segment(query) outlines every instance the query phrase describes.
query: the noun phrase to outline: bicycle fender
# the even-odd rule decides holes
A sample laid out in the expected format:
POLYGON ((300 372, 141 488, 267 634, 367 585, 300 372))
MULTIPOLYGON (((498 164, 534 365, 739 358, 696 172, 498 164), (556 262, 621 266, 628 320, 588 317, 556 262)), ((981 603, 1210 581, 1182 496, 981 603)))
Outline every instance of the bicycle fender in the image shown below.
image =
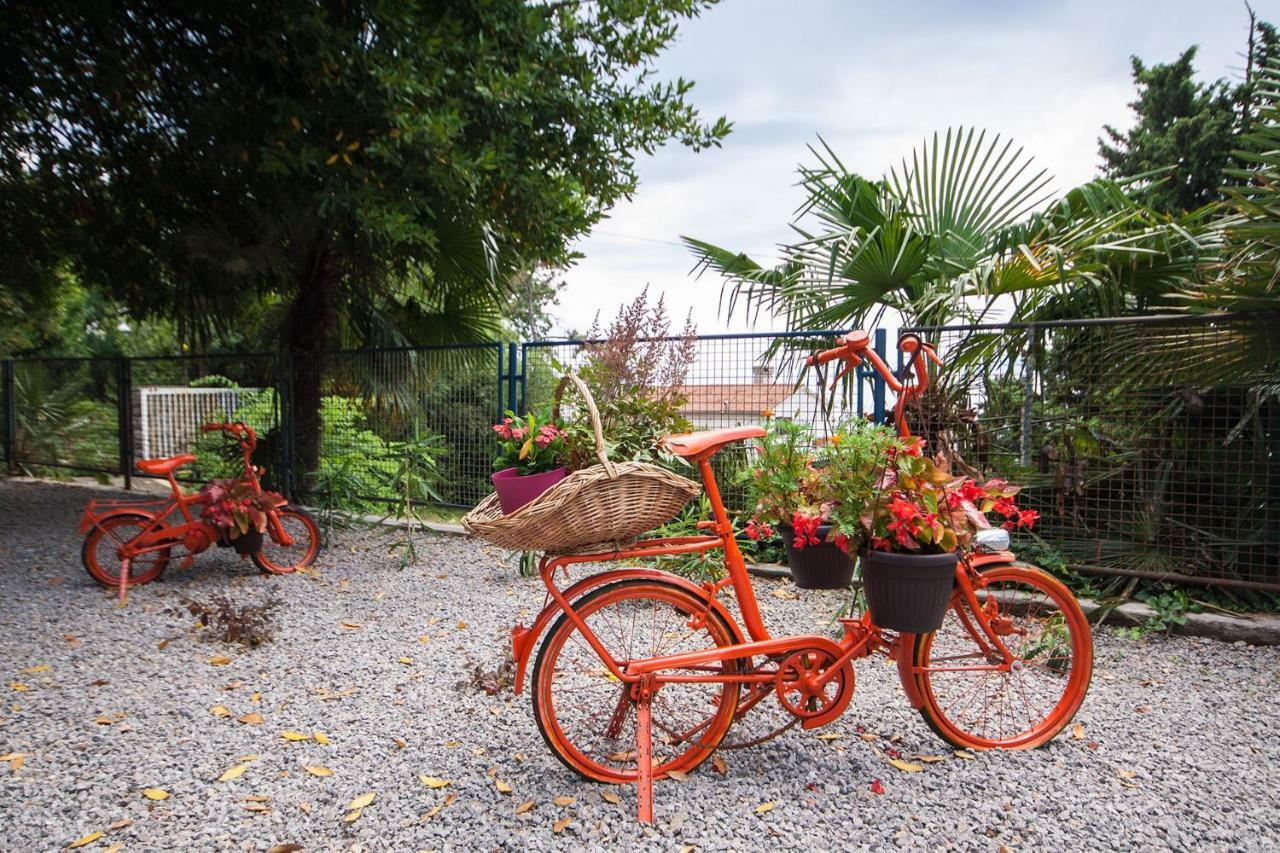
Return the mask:
MULTIPOLYGON (((896 664, 901 684, 910 706, 917 711, 923 706, 924 700, 917 684, 914 668, 915 664, 914 659, 915 634, 900 634, 896 664)), ((1006 551, 987 554, 970 556, 970 565, 979 570, 999 565, 1010 565, 1016 560, 1015 555, 1011 552, 1006 551)))
MULTIPOLYGON (((563 592, 565 598, 573 601, 595 588, 621 580, 630 579, 656 580, 678 587, 709 604, 710 608, 722 617, 733 633, 735 642, 740 643, 745 641, 738 626, 723 603, 716 598, 710 597, 706 589, 678 575, 654 569, 630 568, 599 573, 578 581, 563 592)), ((517 694, 522 692, 526 669, 537 641, 550 623, 563 610, 557 602, 551 600, 538 615, 530 626, 518 625, 512 628, 512 647, 515 670, 513 689, 517 694)))

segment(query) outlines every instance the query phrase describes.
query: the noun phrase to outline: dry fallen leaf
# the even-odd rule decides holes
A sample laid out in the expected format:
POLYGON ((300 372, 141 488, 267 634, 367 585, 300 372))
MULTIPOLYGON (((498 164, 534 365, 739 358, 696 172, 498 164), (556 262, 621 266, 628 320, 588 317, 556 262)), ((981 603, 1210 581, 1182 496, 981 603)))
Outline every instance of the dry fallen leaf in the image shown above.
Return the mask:
POLYGON ((678 781, 687 781, 688 775, 685 771, 673 770, 667 773, 667 776, 678 781))
POLYGON ((143 794, 148 800, 159 801, 167 799, 170 796, 168 792, 163 789, 157 788, 147 788, 143 790, 143 794))
POLYGON ((223 782, 231 781, 242 776, 249 766, 249 763, 242 763, 234 766, 225 771, 217 780, 223 782))
POLYGON ((506 794, 512 793, 512 787, 507 783, 501 780, 495 779, 495 786, 499 793, 506 794))
POLYGON ((245 810, 256 813, 265 813, 270 812, 270 807, 264 803, 260 802, 247 802, 242 805, 245 810))
POLYGON ((1072 732, 1073 738, 1077 740, 1083 740, 1085 737, 1085 729, 1082 723, 1076 723, 1073 727, 1072 732))
POLYGON ((340 623, 340 627, 345 630, 359 630, 363 625, 357 621, 345 620, 340 623))
POLYGON ((346 823, 353 823, 361 817, 362 813, 362 809, 356 809, 349 812, 344 819, 346 823))
POLYGON ((9 685, 12 690, 19 692, 28 692, 30 688, 26 684, 19 682, 13 682, 9 685))
POLYGON ((726 761, 718 752, 712 756, 711 762, 714 770, 722 775, 727 774, 728 768, 726 761))
POLYGON ((621 796, 612 791, 606 791, 601 794, 603 799, 610 803, 615 804, 621 803, 621 796))
POLYGON ((276 845, 268 850, 268 853, 300 853, 305 849, 302 844, 289 843, 276 845))
POLYGON ((296 742, 310 740, 310 735, 292 730, 286 730, 281 733, 281 737, 286 740, 296 742))
POLYGON ((22 669, 21 672, 25 674, 36 674, 50 671, 51 667, 47 664, 40 664, 22 669))
POLYGON ((393 741, 398 749, 403 749, 407 747, 407 741, 399 737, 393 737, 393 741))
POLYGON ((9 761, 11 773, 16 773, 25 763, 26 753, 8 753, 0 757, 0 761, 9 761))
POLYGON ((553 832, 557 833, 561 833, 573 820, 572 816, 568 816, 556 821, 553 825, 553 832))
POLYGON ((266 802, 272 798, 267 795, 252 795, 242 798, 246 802, 266 802))
POLYGON ((330 738, 324 733, 320 731, 313 731, 312 736, 316 743, 323 745, 330 745, 330 738))
POLYGON ((238 718, 238 722, 250 725, 261 725, 263 722, 263 718, 261 714, 257 712, 250 712, 238 718))
POLYGON ((422 775, 418 776, 422 783, 432 789, 440 789, 453 783, 450 780, 422 775))
POLYGON ((303 767, 305 771, 313 775, 320 777, 328 777, 333 775, 333 771, 326 767, 317 765, 307 765, 303 767))
POLYGON ((74 841, 67 845, 66 849, 76 849, 87 845, 97 840, 103 836, 104 832, 99 830, 90 833, 74 841))
POLYGON ((944 761, 946 757, 938 755, 918 755, 914 757, 918 762, 929 763, 934 763, 944 761))
POLYGON ((348 808, 351 810, 359 810, 371 804, 374 800, 376 796, 376 792, 368 792, 350 801, 348 808))
POLYGON ((924 768, 922 764, 917 764, 896 758, 889 758, 888 761, 894 767, 904 772, 922 772, 924 768))
POLYGON ((466 621, 459 621, 457 624, 457 628, 460 630, 464 630, 468 627, 466 621))
POLYGON ((226 665, 231 663, 231 659, 229 657, 222 655, 217 655, 208 659, 208 663, 211 665, 218 666, 226 665))
POLYGON ((108 827, 108 831, 115 831, 125 827, 132 823, 132 819, 128 818, 123 818, 113 823, 108 827))
POLYGON ((558 806, 567 806, 572 805, 575 801, 575 797, 571 796, 563 795, 553 799, 554 804, 558 806))
POLYGON ((219 717, 227 717, 231 715, 231 710, 220 704, 211 706, 209 710, 212 715, 219 717))
POLYGON ((413 662, 411 657, 407 656, 403 656, 399 658, 399 663, 406 665, 411 665, 413 662))
POLYGON ((299 803, 298 806, 300 810, 307 814, 312 814, 312 808, 309 803, 304 801, 299 803))
POLYGON ((108 726, 112 725, 115 721, 111 718, 104 715, 95 718, 94 722, 99 725, 108 726))
POLYGON ((450 805, 454 802, 456 795, 451 793, 443 801, 427 811, 420 819, 422 822, 430 819, 437 815, 442 809, 450 805))
POLYGON ((516 806, 515 811, 516 814, 522 814, 531 810, 535 804, 535 800, 528 800, 516 806))
POLYGON ((829 741, 843 738, 844 734, 828 732, 816 735, 817 739, 825 741, 829 741))
POLYGON ((119 843, 117 842, 104 849, 101 853, 121 853, 124 849, 123 843, 119 843))
POLYGON ((1136 771, 1122 769, 1118 771, 1118 775, 1123 779, 1134 779, 1137 775, 1136 771))
POLYGON ((972 753, 966 750, 959 749, 954 752, 955 757, 966 760, 976 760, 976 756, 972 753))
POLYGON ((764 814, 774 809, 777 803, 773 801, 767 802, 758 805, 754 810, 757 815, 764 814))

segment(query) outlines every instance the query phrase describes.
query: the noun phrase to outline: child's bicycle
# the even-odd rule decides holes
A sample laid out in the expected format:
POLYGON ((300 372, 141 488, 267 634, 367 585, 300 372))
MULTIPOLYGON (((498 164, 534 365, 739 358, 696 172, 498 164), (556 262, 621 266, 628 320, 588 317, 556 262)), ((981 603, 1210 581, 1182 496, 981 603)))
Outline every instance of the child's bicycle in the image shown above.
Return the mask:
MULTIPOLYGON (((1045 745, 1070 722, 1083 701, 1091 678, 1093 651, 1089 625, 1077 601, 1063 584, 1037 568, 1016 564, 1004 530, 993 531, 959 560, 949 608, 941 629, 929 634, 894 633, 875 624, 870 613, 839 620, 844 634, 837 640, 818 634, 773 637, 763 624, 755 594, 712 471, 711 456, 730 443, 765 434, 759 427, 741 427, 668 437, 666 446, 698 467, 714 513, 702 526, 709 535, 639 541, 623 552, 542 556, 539 569, 550 600, 531 625, 513 628, 516 692, 522 689, 527 665, 539 636, 546 632, 534 666, 532 698, 534 718, 548 746, 565 765, 589 780, 638 784, 638 820, 652 822, 652 780, 693 770, 721 746, 730 728, 768 697, 775 697, 787 718, 807 729, 833 722, 848 706, 854 691, 853 660, 879 653, 894 661, 907 699, 942 740, 964 749, 1026 749, 1045 745), (586 577, 562 590, 555 585, 555 571, 575 564, 665 557, 724 549, 725 579, 700 585, 679 576, 650 568, 622 567, 586 577), (717 595, 727 586, 733 589, 745 631, 717 595)), ((927 387, 927 359, 938 360, 932 348, 913 335, 905 335, 898 346, 912 355, 906 369, 896 376, 868 345, 867 333, 856 332, 808 360, 810 366, 841 358, 850 370, 866 358, 899 396, 894 415, 904 435, 903 405, 927 387)))
MULTIPOLYGON (((139 460, 136 467, 145 474, 167 477, 173 498, 145 500, 92 500, 81 517, 80 532, 85 535, 82 551, 82 562, 89 575, 102 586, 118 589, 122 602, 129 587, 150 583, 160 577, 173 557, 183 558, 181 569, 189 566, 195 555, 214 545, 235 545, 221 536, 217 528, 199 516, 205 501, 199 493, 184 493, 175 478, 174 471, 197 460, 197 456, 185 454, 167 458, 139 460)), ((297 506, 287 504, 267 511, 267 527, 259 548, 241 554, 250 557, 262 572, 286 575, 311 564, 318 554, 320 539, 318 527, 310 515, 297 506)), ((203 432, 224 431, 236 439, 241 453, 243 468, 240 480, 261 494, 260 471, 250 462, 256 444, 255 430, 242 423, 210 423, 202 426, 203 432)))

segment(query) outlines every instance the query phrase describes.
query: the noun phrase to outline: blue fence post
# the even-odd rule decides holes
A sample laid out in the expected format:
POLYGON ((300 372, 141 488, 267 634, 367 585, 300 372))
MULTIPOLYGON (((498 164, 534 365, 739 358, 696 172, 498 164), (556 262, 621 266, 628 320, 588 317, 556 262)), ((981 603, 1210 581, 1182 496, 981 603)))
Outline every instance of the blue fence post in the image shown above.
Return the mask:
POLYGON ((516 362, 517 344, 512 342, 507 345, 507 360, 506 387, 507 409, 518 413, 517 402, 517 383, 516 362))
POLYGON ((527 368, 528 362, 527 358, 528 348, 526 343, 522 342, 520 346, 520 354, 518 380, 519 386, 518 412, 522 414, 527 414, 527 368))
POLYGON ((497 365, 496 406, 497 410, 496 415, 496 420, 501 421, 504 414, 504 388, 503 349, 501 343, 496 344, 497 365))
POLYGON ((13 359, 6 359, 2 366, 2 378, 4 403, 3 418, 4 456, 6 474, 12 474, 16 469, 16 386, 13 359))
MULTIPOLYGON (((883 377, 872 371, 872 388, 873 422, 879 424, 884 422, 886 409, 886 383, 883 377)), ((887 364, 887 333, 883 328, 875 329, 873 349, 887 364)))

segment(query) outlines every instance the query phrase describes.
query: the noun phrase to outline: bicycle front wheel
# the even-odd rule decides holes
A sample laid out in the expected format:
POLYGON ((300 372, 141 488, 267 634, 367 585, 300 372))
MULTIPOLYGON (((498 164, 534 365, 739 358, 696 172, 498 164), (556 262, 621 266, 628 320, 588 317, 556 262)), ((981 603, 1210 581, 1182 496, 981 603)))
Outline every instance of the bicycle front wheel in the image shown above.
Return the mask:
POLYGON ((941 629, 932 634, 917 635, 913 651, 914 677, 924 701, 920 711, 927 724, 948 743, 960 748, 1033 748, 1045 745, 1069 723, 1084 700, 1092 674, 1093 649, 1089 623, 1075 598, 1063 584, 1035 567, 1002 565, 981 572, 973 583, 983 615, 1015 658, 1010 666, 995 668, 1003 659, 991 646, 975 614, 958 591, 954 593, 941 629))
MULTIPOLYGON (((637 777, 636 705, 630 695, 630 685, 617 679, 571 620, 562 613, 542 644, 534 669, 533 713, 546 743, 562 763, 588 779, 611 783, 634 782, 637 777)), ((633 579, 610 584, 585 595, 573 606, 613 659, 620 662, 731 645, 737 641, 731 627, 712 610, 701 627, 691 628, 688 623, 706 607, 699 598, 677 586, 657 580, 633 579)), ((711 755, 731 725, 738 700, 739 684, 710 681, 665 683, 654 692, 651 707, 653 777, 676 771, 690 771, 711 755)), ((672 670, 665 674, 710 675, 739 672, 736 660, 672 670)))
POLYGON ((269 523, 260 550, 252 554, 252 558, 261 571, 271 574, 289 574, 312 564, 319 552, 320 534, 317 524, 308 513, 290 503, 276 510, 281 525, 292 541, 292 546, 285 546, 275 540, 274 531, 269 523))

